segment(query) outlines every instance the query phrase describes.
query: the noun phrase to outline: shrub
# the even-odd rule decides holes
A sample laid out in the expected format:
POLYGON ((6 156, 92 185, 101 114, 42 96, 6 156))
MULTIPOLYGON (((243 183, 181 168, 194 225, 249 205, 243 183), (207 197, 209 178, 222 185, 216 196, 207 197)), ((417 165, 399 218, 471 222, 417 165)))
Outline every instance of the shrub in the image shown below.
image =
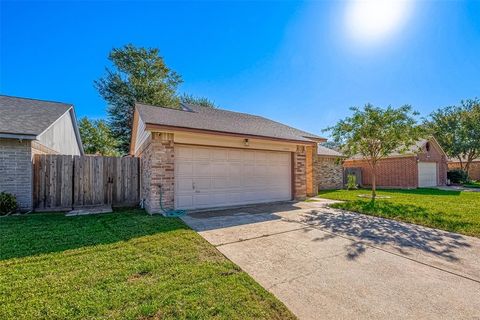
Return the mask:
POLYGON ((5 215, 15 211, 17 208, 17 201, 15 196, 9 193, 4 192, 0 192, 0 215, 5 215))
POLYGON ((468 182, 468 174, 466 171, 459 169, 452 169, 454 170, 449 170, 447 173, 447 177, 450 181, 452 183, 463 183, 468 182))
POLYGON ((358 189, 358 186, 356 182, 356 175, 354 174, 348 174, 347 177, 347 190, 358 189))

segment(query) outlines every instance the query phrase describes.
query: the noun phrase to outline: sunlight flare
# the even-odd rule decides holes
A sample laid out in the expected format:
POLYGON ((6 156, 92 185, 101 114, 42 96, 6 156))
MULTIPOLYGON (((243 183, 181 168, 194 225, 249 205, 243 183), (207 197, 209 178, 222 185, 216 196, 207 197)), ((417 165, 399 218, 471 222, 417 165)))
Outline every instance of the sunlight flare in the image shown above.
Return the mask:
POLYGON ((355 40, 362 43, 368 43, 377 42, 391 36, 400 29, 407 21, 412 5, 412 0, 350 0, 347 4, 345 15, 345 24, 349 35, 355 40))

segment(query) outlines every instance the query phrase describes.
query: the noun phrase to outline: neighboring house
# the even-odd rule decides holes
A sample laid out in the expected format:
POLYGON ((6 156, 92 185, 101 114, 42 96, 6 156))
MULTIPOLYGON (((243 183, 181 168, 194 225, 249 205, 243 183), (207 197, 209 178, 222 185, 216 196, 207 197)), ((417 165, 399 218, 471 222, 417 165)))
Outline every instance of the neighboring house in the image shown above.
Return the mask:
POLYGON ((343 188, 343 167, 342 163, 345 157, 340 153, 334 150, 328 148, 318 144, 317 157, 315 165, 316 182, 319 190, 334 189, 339 189, 343 188))
POLYGON ((0 192, 7 192, 16 195, 20 210, 31 210, 33 205, 32 195, 33 191, 33 177, 32 162, 34 154, 52 154, 83 155, 83 149, 73 108, 71 104, 0 95, 0 192))
MULTIPOLYGON (((395 152, 378 162, 377 167, 377 186, 382 187, 397 187, 406 188, 431 187, 445 185, 447 177, 447 156, 436 140, 434 138, 419 140, 416 144, 411 147, 404 153, 395 152)), ((362 185, 371 185, 372 181, 372 170, 367 161, 359 157, 353 157, 344 161, 344 168, 360 168, 362 173, 362 185)))
MULTIPOLYGON (((480 181, 480 159, 476 159, 471 162, 469 169, 469 175, 470 179, 478 181, 480 181)), ((454 169, 461 169, 462 165, 458 159, 453 159, 451 158, 448 162, 448 168, 449 170, 454 169)), ((465 166, 466 161, 467 160, 463 161, 463 165, 465 166)))
POLYGON ((262 117, 219 109, 183 104, 181 109, 174 109, 136 104, 134 115, 130 154, 141 158, 141 197, 148 212, 160 212, 160 186, 164 208, 193 209, 219 207, 296 199, 305 199, 307 195, 316 195, 317 191, 313 166, 313 157, 317 144, 325 139, 262 117))

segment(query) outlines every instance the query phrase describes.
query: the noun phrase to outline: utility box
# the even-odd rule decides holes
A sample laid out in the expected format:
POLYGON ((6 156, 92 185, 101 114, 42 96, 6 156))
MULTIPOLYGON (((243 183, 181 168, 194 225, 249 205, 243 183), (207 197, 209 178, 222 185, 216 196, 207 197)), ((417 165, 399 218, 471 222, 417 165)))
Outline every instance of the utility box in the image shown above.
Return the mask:
POLYGON ((344 185, 346 185, 348 180, 347 176, 352 174, 355 175, 356 179, 356 184, 360 186, 362 186, 362 172, 361 168, 355 167, 351 167, 349 168, 345 168, 344 171, 344 185))

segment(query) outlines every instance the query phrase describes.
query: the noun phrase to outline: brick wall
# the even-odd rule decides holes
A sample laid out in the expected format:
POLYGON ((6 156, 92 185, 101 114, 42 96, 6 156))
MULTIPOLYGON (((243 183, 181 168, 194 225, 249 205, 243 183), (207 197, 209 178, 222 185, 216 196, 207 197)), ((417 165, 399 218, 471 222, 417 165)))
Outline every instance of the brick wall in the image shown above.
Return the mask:
POLYGON ((141 169, 141 197, 144 201, 145 209, 150 213, 160 213, 160 184, 162 187, 162 204, 165 209, 174 208, 174 146, 172 133, 152 133, 151 137, 146 140, 139 150, 136 156, 140 157, 141 169))
POLYGON ((32 180, 33 174, 32 175, 31 149, 29 140, 20 141, 15 139, 0 139, 0 192, 6 192, 14 194, 16 196, 20 210, 31 210, 33 207, 32 190, 33 184, 32 180))
POLYGON ((437 162, 437 173, 438 185, 446 185, 448 165, 447 158, 443 152, 441 151, 440 147, 436 142, 432 141, 430 144, 430 149, 428 152, 425 147, 425 145, 422 149, 417 155, 418 161, 427 162, 437 162))
MULTIPOLYGON (((470 164, 469 173, 469 177, 473 180, 475 180, 480 181, 480 160, 475 160, 470 164)), ((448 165, 448 169, 460 169, 461 167, 460 162, 449 162, 448 165)))
POLYGON ((307 197, 306 178, 306 148, 303 146, 297 146, 297 151, 293 153, 293 198, 296 200, 303 200, 307 197))
MULTIPOLYGON (((417 162, 415 156, 410 156, 408 157, 399 157, 384 159, 378 162, 376 171, 377 173, 376 178, 377 186, 382 187, 392 187, 415 188, 417 187, 418 173, 417 162)), ((372 170, 367 161, 361 160, 346 160, 343 167, 347 168, 352 167, 361 168, 362 174, 362 184, 368 186, 372 185, 372 170)))
MULTIPOLYGON (((445 155, 441 152, 440 148, 436 143, 432 141, 428 152, 425 146, 415 155, 390 157, 379 161, 377 165, 377 186, 384 187, 391 187, 414 188, 418 187, 418 162, 437 162, 437 173, 438 185, 446 185, 447 161, 445 155)), ((349 159, 344 162, 344 167, 358 167, 362 169, 362 184, 369 186, 372 182, 372 169, 366 160, 353 160, 349 159)))
POLYGON ((341 162, 335 157, 331 157, 317 156, 315 163, 315 180, 317 184, 319 190, 334 189, 339 189, 343 188, 343 167, 341 162))

